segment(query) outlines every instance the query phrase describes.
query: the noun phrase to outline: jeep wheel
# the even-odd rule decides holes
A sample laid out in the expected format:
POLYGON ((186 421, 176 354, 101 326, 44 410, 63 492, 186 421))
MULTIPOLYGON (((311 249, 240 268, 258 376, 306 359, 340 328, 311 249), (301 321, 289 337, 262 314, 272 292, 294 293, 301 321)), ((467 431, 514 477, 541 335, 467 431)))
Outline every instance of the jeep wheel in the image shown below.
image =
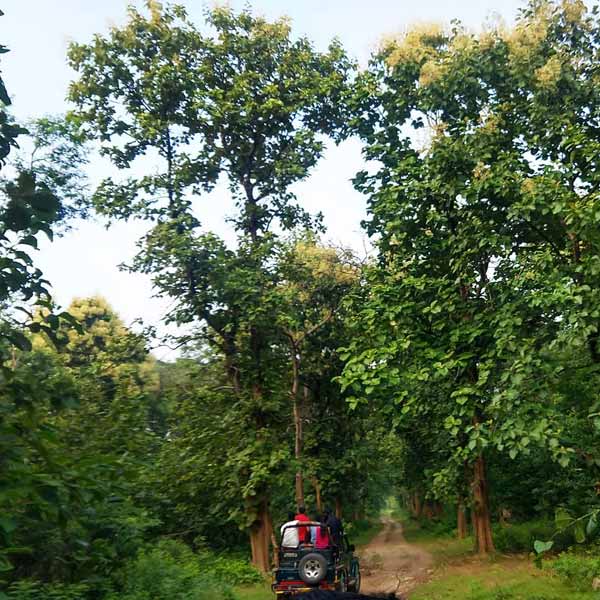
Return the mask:
POLYGON ((361 582, 361 578, 360 571, 358 571, 355 578, 353 582, 349 587, 349 591, 354 593, 358 593, 360 592, 361 582))
POLYGON ((314 585, 320 582, 325 576, 327 572, 327 564, 326 560, 322 555, 315 553, 310 553, 303 557, 298 564, 298 572, 301 579, 309 585, 314 585))
POLYGON ((336 591, 342 592, 344 593, 348 591, 348 580, 347 576, 346 571, 341 571, 340 574, 338 583, 336 587, 336 591))

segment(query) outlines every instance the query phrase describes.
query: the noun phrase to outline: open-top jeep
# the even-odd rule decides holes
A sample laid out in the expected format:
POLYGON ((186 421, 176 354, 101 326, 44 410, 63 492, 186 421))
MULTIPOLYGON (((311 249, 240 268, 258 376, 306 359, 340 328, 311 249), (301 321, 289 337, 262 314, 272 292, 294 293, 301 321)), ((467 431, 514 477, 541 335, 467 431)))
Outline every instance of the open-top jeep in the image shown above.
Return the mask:
MULTIPOLYGON (((359 563, 358 558, 354 555, 355 547, 344 537, 340 546, 331 546, 317 549, 313 544, 301 541, 296 548, 282 547, 279 551, 279 565, 276 571, 272 588, 276 595, 283 600, 287 600, 298 594, 318 589, 341 591, 359 592, 361 583, 359 563)), ((322 526, 318 522, 303 522, 287 526, 301 529, 313 526, 322 526)))

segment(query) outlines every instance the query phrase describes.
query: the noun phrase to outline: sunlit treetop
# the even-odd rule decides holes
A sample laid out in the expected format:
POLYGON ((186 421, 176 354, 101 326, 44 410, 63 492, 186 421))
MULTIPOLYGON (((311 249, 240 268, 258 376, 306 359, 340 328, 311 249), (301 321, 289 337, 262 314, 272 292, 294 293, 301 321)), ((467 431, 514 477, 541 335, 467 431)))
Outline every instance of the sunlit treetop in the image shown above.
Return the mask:
POLYGON ((501 53, 505 55, 507 67, 513 72, 520 70, 530 72, 541 88, 552 89, 568 67, 577 68, 579 61, 573 47, 581 37, 592 33, 593 21, 582 0, 543 0, 533 2, 521 12, 514 27, 507 27, 502 21, 490 22, 481 32, 471 32, 458 23, 448 26, 437 23, 415 24, 400 35, 389 37, 381 43, 379 56, 385 59, 388 68, 395 72, 418 68, 418 85, 422 88, 430 86, 457 72, 464 74, 464 67, 475 68, 475 64, 486 56, 490 58, 501 53))
POLYGON ((192 196, 209 188, 224 174, 240 210, 234 221, 239 230, 263 234, 277 221, 286 230, 311 219, 296 203, 288 186, 305 178, 324 150, 322 134, 336 134, 344 125, 342 100, 351 64, 339 43, 333 40, 326 52, 317 52, 308 38, 291 36, 289 22, 284 18, 270 22, 245 10, 237 12, 222 6, 205 12, 206 34, 189 21, 182 7, 149 2, 146 11, 130 10, 128 22, 104 35, 96 35, 90 44, 73 44, 69 51, 70 64, 78 74, 69 91, 76 108, 71 115, 90 137, 100 142, 101 152, 130 177, 121 181, 105 180, 96 194, 96 209, 114 218, 143 217, 153 219, 181 215, 190 205, 192 196), (161 157, 159 172, 141 177, 129 170, 136 159, 148 155, 161 157))

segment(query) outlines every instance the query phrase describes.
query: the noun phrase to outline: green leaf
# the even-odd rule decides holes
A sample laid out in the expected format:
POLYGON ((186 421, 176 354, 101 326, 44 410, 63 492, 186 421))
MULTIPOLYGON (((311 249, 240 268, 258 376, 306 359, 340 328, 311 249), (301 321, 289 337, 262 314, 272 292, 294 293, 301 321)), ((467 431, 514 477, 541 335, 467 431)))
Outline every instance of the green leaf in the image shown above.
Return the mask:
POLYGON ((588 536, 592 536, 595 532, 597 529, 598 524, 597 521, 597 513, 595 512, 593 513, 592 513, 587 523, 586 528, 586 535, 588 536))
POLYGON ((534 551, 539 555, 544 553, 550 550, 553 546, 553 541, 544 541, 536 540, 534 543, 534 551))
POLYGON ((10 534, 16 529, 17 525, 16 521, 9 517, 0 517, 0 527, 6 534, 10 534))
POLYGON ((32 347, 31 342, 23 333, 16 331, 11 331, 8 337, 15 346, 19 349, 23 351, 31 351, 32 347))
POLYGON ((574 536, 577 543, 581 543, 585 542, 586 538, 585 530, 584 525, 582 521, 578 521, 575 523, 574 532, 574 536))
POLYGON ((53 331, 54 331, 58 330, 60 325, 60 321, 58 317, 53 314, 51 314, 46 317, 46 320, 53 331))
POLYGON ((2 80, 0 78, 0 102, 7 106, 11 104, 10 98, 9 97, 5 86, 2 80))
POLYGON ((563 508, 558 508, 555 512, 555 524, 558 530, 563 530, 572 525, 573 519, 569 511, 563 508))
POLYGON ((0 572, 6 572, 10 571, 14 569, 13 565, 4 557, 0 555, 0 572))
POLYGON ((20 240, 19 244, 32 246, 32 247, 37 249, 38 248, 38 244, 37 239, 36 237, 32 235, 28 235, 20 240))

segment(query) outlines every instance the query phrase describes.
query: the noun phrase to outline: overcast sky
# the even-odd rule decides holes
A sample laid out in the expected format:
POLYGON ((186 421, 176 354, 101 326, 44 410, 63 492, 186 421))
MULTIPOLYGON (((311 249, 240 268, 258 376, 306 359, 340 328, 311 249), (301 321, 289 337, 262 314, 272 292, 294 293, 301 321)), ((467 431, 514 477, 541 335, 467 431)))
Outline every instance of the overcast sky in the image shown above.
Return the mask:
MULTIPOLYGON (((13 101, 13 114, 20 120, 65 112, 68 108, 65 97, 72 73, 66 64, 66 50, 70 41, 86 42, 96 33, 104 33, 109 26, 124 22, 127 4, 142 5, 124 0, 0 0, 0 6, 6 15, 0 19, 0 40, 12 51, 2 56, 1 66, 4 79, 13 101)), ((322 50, 333 37, 338 37, 352 56, 364 64, 371 50, 383 35, 400 31, 415 22, 460 20, 469 27, 477 28, 488 18, 498 14, 510 23, 523 3, 519 0, 256 0, 251 3, 256 12, 270 17, 291 16, 294 33, 306 35, 322 50)), ((168 302, 152 298, 151 285, 146 277, 120 272, 117 265, 130 259, 135 252, 135 242, 144 229, 136 224, 119 224, 107 230, 98 220, 75 224, 74 230, 51 244, 44 244, 35 260, 53 285, 57 301, 66 306, 73 297, 102 294, 128 323, 141 316, 147 324, 158 325, 169 306, 168 302)), ((330 240, 362 250, 365 241, 359 223, 365 216, 365 199, 352 188, 350 180, 362 166, 359 142, 350 140, 338 147, 329 147, 324 158, 308 179, 296 188, 299 199, 309 211, 323 211, 330 240)), ((223 218, 234 210, 226 189, 217 189, 198 210, 204 226, 228 237, 228 231, 223 218)), ((194 22, 201 23, 204 10, 213 4, 196 0, 182 0, 194 22)), ((106 166, 95 163, 90 166, 90 176, 93 181, 106 174, 106 166)), ((164 347, 156 353, 159 358, 173 358, 164 347)), ((238 9, 247 3, 242 0, 227 3, 238 9)))

